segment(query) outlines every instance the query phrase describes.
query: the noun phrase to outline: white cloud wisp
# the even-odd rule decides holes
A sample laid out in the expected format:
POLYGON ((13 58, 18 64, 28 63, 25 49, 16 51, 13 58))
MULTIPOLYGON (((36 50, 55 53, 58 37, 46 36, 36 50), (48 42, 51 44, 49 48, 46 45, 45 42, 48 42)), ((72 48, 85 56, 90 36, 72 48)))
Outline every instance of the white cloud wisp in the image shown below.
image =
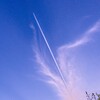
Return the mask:
POLYGON ((61 49, 67 48, 65 49, 75 48, 85 44, 90 41, 93 34, 95 34, 95 33, 100 31, 100 20, 96 22, 90 29, 85 32, 81 38, 77 39, 74 43, 66 44, 62 46, 61 46, 60 50, 61 49))

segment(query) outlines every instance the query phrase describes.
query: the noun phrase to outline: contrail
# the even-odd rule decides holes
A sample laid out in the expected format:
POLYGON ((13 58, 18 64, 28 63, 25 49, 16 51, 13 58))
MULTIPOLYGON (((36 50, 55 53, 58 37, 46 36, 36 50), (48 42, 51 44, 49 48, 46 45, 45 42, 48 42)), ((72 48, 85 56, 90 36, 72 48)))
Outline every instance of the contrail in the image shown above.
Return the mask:
POLYGON ((58 64, 56 59, 50 47, 50 45, 49 45, 47 40, 41 27, 34 13, 33 14, 33 15, 38 26, 43 37, 47 46, 52 57, 57 68, 60 74, 61 78, 63 81, 65 87, 67 90, 67 87, 66 80, 65 80, 59 65, 58 64))

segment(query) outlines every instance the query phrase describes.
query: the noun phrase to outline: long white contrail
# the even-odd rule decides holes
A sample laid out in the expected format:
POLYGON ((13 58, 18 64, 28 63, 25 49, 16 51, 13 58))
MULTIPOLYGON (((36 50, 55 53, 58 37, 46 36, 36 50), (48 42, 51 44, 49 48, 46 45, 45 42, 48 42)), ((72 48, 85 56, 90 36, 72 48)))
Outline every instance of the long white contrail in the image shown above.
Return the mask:
POLYGON ((57 68, 63 81, 65 87, 67 90, 67 87, 66 80, 65 80, 59 65, 58 64, 56 59, 49 45, 47 40, 41 27, 34 13, 33 14, 33 15, 38 26, 43 37, 47 46, 52 57, 57 68))

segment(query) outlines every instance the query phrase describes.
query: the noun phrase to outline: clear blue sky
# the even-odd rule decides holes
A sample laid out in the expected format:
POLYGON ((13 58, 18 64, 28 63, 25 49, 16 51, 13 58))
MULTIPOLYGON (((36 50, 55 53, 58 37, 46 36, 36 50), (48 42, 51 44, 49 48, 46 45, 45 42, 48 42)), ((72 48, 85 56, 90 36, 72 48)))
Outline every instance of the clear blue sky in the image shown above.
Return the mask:
POLYGON ((85 84, 85 88, 89 91, 99 91, 100 89, 100 30, 99 32, 100 24, 99 22, 100 18, 100 1, 98 0, 0 0, 0 100, 58 100, 58 98, 56 94, 57 93, 52 90, 52 88, 42 81, 39 79, 43 78, 39 76, 37 72, 37 67, 38 67, 35 61, 33 50, 33 46, 34 44, 33 42, 34 36, 30 27, 30 23, 34 23, 33 11, 34 12, 38 19, 42 27, 49 42, 51 47, 55 53, 57 48, 65 44, 73 43, 75 41, 81 37, 90 29, 98 23, 97 28, 93 33, 91 37, 89 34, 90 41, 86 43, 78 48, 73 50, 74 51, 72 55, 70 56, 75 59, 74 60, 73 62, 77 68, 79 73, 81 73, 83 80, 84 78, 85 84))

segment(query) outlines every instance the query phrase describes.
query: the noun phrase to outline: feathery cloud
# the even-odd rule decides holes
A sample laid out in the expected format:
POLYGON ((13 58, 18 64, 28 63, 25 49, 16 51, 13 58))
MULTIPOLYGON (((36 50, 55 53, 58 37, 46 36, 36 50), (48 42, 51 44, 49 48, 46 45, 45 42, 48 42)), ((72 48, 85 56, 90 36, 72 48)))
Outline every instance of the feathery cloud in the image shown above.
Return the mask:
MULTIPOLYGON (((48 77, 48 80, 45 80, 50 84, 52 85, 55 90, 56 90, 58 95, 60 96, 62 100, 80 100, 80 99, 84 100, 84 94, 82 88, 78 86, 81 84, 80 79, 80 77, 76 74, 77 72, 76 73, 74 66, 70 64, 70 60, 66 58, 68 57, 67 56, 66 53, 68 49, 72 49, 80 46, 90 41, 91 35, 94 33, 99 31, 100 25, 100 21, 98 21, 94 26, 84 33, 83 37, 82 37, 74 42, 74 43, 68 45, 64 45, 58 48, 57 50, 57 54, 56 58, 57 60, 63 75, 64 75, 65 81, 66 79, 67 89, 64 85, 63 81, 60 76, 51 70, 50 67, 52 65, 48 65, 48 64, 45 59, 45 57, 41 54, 43 53, 39 51, 38 44, 37 45, 34 51, 35 53, 36 60, 39 65, 40 65, 41 71, 42 72, 44 76, 48 77)), ((48 55, 46 55, 46 58, 49 62, 49 58, 48 55)))
MULTIPOLYGON (((37 62, 41 67, 41 69, 40 67, 41 71, 43 74, 44 75, 49 78, 47 79, 49 80, 45 80, 50 84, 51 84, 51 86, 55 89, 57 93, 61 98, 61 100, 76 100, 81 98, 81 92, 83 91, 79 91, 81 90, 77 87, 79 86, 78 80, 79 80, 77 76, 76 76, 74 71, 73 68, 67 65, 66 62, 63 62, 62 64, 62 60, 66 61, 65 60, 65 58, 60 58, 60 55, 58 59, 59 59, 60 67, 62 67, 62 66, 66 69, 68 70, 62 70, 62 72, 65 78, 66 78, 67 88, 65 87, 63 82, 60 76, 59 76, 50 69, 50 65, 49 65, 45 62, 45 58, 37 51, 35 52, 36 56, 37 62)), ((48 59, 49 61, 49 58, 48 59)))

